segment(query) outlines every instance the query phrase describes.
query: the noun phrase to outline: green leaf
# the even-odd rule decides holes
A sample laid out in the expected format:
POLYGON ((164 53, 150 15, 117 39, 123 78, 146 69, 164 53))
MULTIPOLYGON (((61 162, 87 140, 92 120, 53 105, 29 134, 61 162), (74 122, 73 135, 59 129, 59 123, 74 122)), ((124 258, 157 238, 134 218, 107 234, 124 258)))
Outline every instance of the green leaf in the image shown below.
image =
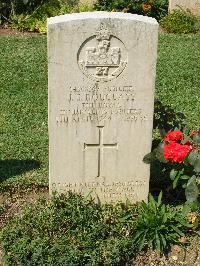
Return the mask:
POLYGON ((164 250, 165 249, 167 245, 165 237, 161 234, 160 233, 162 243, 163 245, 164 250))
POLYGON ((186 187, 185 192, 186 198, 188 203, 195 202, 198 198, 199 194, 199 190, 196 182, 197 179, 196 176, 192 176, 189 180, 186 187))
POLYGON ((177 175, 173 182, 173 188, 174 190, 177 186, 178 180, 180 179, 180 175, 177 175))
POLYGON ((193 136, 193 141, 196 143, 194 144, 200 145, 200 134, 196 134, 194 135, 193 136))
POLYGON ((189 204, 185 204, 182 209, 182 212, 181 213, 183 217, 186 217, 187 215, 191 210, 191 205, 189 204))
POLYGON ((149 164, 157 159, 155 158, 154 153, 150 152, 152 153, 148 153, 148 154, 144 156, 143 161, 144 163, 149 164))
POLYGON ((119 222, 123 222, 128 221, 126 220, 132 217, 132 215, 130 214, 128 215, 127 215, 118 219, 119 222))
POLYGON ((156 211, 156 202, 150 192, 149 197, 149 204, 154 211, 156 211))
POLYGON ((173 189, 176 188, 179 180, 188 180, 190 177, 186 175, 182 174, 184 173, 184 168, 181 169, 183 170, 177 171, 173 169, 171 170, 170 175, 171 180, 173 180, 173 189))
POLYGON ((156 149, 155 148, 155 152, 156 158, 161 162, 166 163, 169 161, 165 160, 165 159, 163 155, 163 151, 165 144, 164 143, 160 143, 156 149))
POLYGON ((188 160, 189 164, 190 164, 194 166, 195 162, 199 157, 199 152, 197 150, 193 150, 189 153, 188 158, 188 160))
POLYGON ((161 208, 160 208, 162 216, 163 215, 164 215, 166 210, 165 206, 166 208, 165 204, 162 204, 161 208))
POLYGON ((163 223, 166 223, 167 221, 167 219, 168 217, 166 213, 164 213, 163 218, 163 223))
POLYGON ((158 199, 158 206, 160 206, 162 202, 162 197, 163 195, 162 190, 159 194, 158 199))
POLYGON ((189 151, 185 157, 183 163, 188 166, 189 164, 188 156, 189 157, 191 151, 189 151))
POLYGON ((192 228, 193 226, 193 224, 190 224, 186 222, 182 221, 180 221, 181 225, 188 228, 192 228))
POLYGON ((146 211, 147 209, 147 203, 143 201, 140 203, 140 206, 142 210, 142 211, 146 211))
POLYGON ((160 253, 161 251, 160 239, 157 231, 156 232, 156 239, 155 237, 156 241, 156 248, 160 253))
POLYGON ((199 158, 195 161, 194 166, 194 168, 195 172, 200 173, 200 158, 199 158))
POLYGON ((139 251, 141 251, 145 244, 146 236, 147 230, 145 230, 145 232, 140 242, 139 243, 138 247, 139 251))
POLYGON ((180 229, 179 230, 176 226, 172 225, 171 226, 174 230, 175 231, 181 236, 184 236, 184 234, 180 229))
POLYGON ((183 174, 180 178, 183 180, 187 180, 190 179, 190 176, 184 175, 183 174))
POLYGON ((138 231, 135 236, 133 240, 133 241, 137 241, 137 240, 140 236, 140 235, 144 233, 144 230, 140 231, 138 231))
POLYGON ((174 169, 172 169, 170 173, 170 179, 173 180, 175 179, 178 173, 179 172, 174 169))

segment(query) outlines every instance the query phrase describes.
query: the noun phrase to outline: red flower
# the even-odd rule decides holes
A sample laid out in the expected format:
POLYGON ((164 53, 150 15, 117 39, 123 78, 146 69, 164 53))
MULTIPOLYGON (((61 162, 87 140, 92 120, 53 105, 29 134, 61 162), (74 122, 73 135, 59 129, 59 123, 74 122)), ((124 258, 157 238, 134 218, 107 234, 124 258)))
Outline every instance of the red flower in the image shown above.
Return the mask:
POLYGON ((183 139, 184 137, 183 138, 183 133, 180 131, 176 130, 174 131, 168 132, 165 137, 164 140, 165 141, 169 142, 172 141, 178 141, 183 139))
POLYGON ((146 12, 150 10, 151 8, 151 4, 149 3, 143 3, 142 6, 143 11, 146 12))
POLYGON ((165 159, 172 162, 178 163, 182 163, 184 159, 188 153, 192 148, 192 147, 188 145, 184 145, 177 143, 173 141, 172 140, 169 144, 165 145, 163 153, 165 159))

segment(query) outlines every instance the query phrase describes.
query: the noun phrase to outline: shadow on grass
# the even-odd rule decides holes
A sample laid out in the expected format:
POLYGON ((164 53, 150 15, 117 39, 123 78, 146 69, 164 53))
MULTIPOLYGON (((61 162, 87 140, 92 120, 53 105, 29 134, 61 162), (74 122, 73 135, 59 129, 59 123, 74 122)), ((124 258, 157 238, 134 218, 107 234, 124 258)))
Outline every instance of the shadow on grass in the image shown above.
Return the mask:
POLYGON ((154 129, 159 129, 162 138, 163 137, 164 137, 167 132, 172 130, 179 129, 183 129, 185 126, 185 121, 184 123, 185 116, 184 114, 180 112, 176 112, 172 107, 168 105, 164 105, 162 102, 157 99, 156 99, 154 103, 154 121, 153 123, 154 129))
POLYGON ((0 160, 0 181, 3 181, 16 175, 19 175, 23 173, 31 170, 36 169, 40 167, 40 162, 35 160, 21 160, 11 159, 9 160, 0 160))

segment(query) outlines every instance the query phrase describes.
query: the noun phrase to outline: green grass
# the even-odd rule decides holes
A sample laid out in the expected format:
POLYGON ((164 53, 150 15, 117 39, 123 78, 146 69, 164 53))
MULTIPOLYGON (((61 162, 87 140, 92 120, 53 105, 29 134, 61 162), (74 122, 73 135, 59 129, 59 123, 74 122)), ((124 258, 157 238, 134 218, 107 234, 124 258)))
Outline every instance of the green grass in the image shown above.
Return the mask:
POLYGON ((47 113, 47 70, 46 37, 0 37, 0 43, 1 57, 0 64, 0 97, 1 101, 0 110, 1 115, 0 120, 0 180, 3 181, 2 186, 13 182, 32 184, 47 183, 48 170, 48 156, 47 113))
MULTIPOLYGON (((0 98, 1 100, 0 109, 0 174, 1 188, 6 188, 13 184, 29 184, 44 185, 48 183, 48 149, 47 110, 47 73, 46 36, 0 36, 0 98)), ((199 76, 200 70, 199 59, 200 35, 169 35, 161 34, 159 41, 159 45, 156 88, 156 97, 160 99, 164 104, 169 104, 178 112, 183 112, 186 117, 186 123, 189 128, 197 129, 200 125, 200 111, 199 88, 200 90, 199 76)))
POLYGON ((158 60, 157 69, 156 93, 156 97, 164 103, 172 106, 176 112, 183 112, 186 117, 186 125, 192 129, 198 129, 200 126, 200 81, 199 77, 200 69, 200 55, 199 51, 200 43, 200 35, 185 35, 161 34, 159 40, 158 60))

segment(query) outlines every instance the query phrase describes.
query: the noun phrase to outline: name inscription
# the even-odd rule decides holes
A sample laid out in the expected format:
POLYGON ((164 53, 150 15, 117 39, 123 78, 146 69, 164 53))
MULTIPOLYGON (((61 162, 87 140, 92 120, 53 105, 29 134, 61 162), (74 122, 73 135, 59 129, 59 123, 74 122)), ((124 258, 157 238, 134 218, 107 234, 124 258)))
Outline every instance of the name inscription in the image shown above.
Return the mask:
POLYGON ((57 125, 62 125, 70 123, 88 122, 91 121, 96 123, 108 120, 112 120, 114 117, 118 119, 118 118, 124 121, 144 121, 149 120, 148 115, 144 114, 141 108, 138 108, 135 102, 136 95, 135 90, 133 86, 116 86, 106 87, 99 89, 98 84, 93 87, 71 87, 67 90, 66 103, 67 108, 63 108, 58 110, 58 114, 56 117, 56 121, 57 125))

